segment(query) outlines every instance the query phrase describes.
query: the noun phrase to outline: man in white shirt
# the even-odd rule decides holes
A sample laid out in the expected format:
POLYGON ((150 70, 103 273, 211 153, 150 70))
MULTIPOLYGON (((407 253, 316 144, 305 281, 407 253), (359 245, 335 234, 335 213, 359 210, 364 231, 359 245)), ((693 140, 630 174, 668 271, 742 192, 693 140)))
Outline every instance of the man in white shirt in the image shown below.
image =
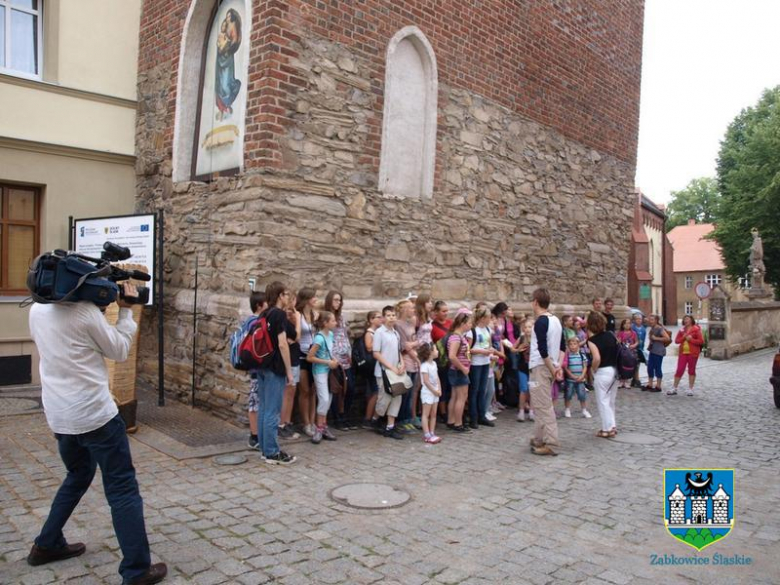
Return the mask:
POLYGON ((399 413, 403 397, 402 395, 392 396, 385 387, 385 376, 383 376, 383 369, 391 371, 401 377, 405 372, 404 364, 401 355, 401 343, 399 334, 395 329, 397 319, 395 308, 389 305, 383 308, 382 314, 385 320, 383 326, 376 331, 373 342, 373 356, 376 361, 374 374, 376 378, 379 391, 373 420, 375 425, 378 424, 378 418, 387 415, 387 423, 383 433, 385 437, 401 440, 403 436, 395 426, 396 419, 399 413))
MULTIPOLYGON (((33 303, 29 317, 30 331, 39 353, 43 404, 48 424, 54 433, 67 474, 52 503, 49 515, 27 558, 29 564, 35 566, 83 554, 86 549, 84 543, 68 544, 63 534, 63 527, 92 482, 96 469, 100 466, 106 497, 111 508, 114 529, 123 557, 119 567, 124 583, 147 585, 161 581, 168 571, 164 562, 152 565, 143 514, 143 505, 135 475, 125 425, 110 394, 104 357, 120 362, 127 359, 137 327, 132 318, 131 305, 121 298, 117 301, 120 308, 116 327, 110 326, 99 308, 90 301, 52 304, 33 303)), ((123 285, 127 297, 137 297, 137 289, 128 283, 123 285)))
POLYGON ((541 288, 533 291, 532 302, 535 318, 531 342, 529 363, 530 373, 529 389, 531 404, 535 412, 534 436, 531 440, 531 449, 534 454, 552 456, 558 455, 550 446, 558 446, 558 427, 551 396, 552 385, 561 371, 561 343, 562 327, 559 319, 549 312, 550 295, 547 289, 541 288))

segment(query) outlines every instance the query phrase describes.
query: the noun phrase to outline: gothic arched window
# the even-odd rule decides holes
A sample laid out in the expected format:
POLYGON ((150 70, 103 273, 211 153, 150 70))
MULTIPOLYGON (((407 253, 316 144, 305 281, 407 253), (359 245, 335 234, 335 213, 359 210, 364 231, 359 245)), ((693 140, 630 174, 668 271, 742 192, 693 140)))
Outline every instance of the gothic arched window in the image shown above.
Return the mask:
POLYGON ((215 176, 235 173, 243 168, 244 143, 251 18, 251 2, 247 0, 193 0, 185 24, 180 56, 176 115, 174 132, 173 181, 196 179, 207 180, 215 176))
POLYGON ((437 104, 438 85, 436 59, 431 45, 423 33, 415 26, 408 26, 399 31, 391 40, 387 48, 379 187, 382 192, 393 195, 421 198, 432 196, 436 148, 437 104))

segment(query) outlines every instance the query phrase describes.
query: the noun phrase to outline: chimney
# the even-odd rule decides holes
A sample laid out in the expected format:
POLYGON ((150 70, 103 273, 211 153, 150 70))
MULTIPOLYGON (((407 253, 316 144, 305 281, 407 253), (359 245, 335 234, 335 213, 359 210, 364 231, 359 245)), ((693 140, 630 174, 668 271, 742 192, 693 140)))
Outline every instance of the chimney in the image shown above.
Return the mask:
POLYGON ((696 224, 696 220, 694 219, 689 219, 688 221, 688 225, 694 225, 696 224))

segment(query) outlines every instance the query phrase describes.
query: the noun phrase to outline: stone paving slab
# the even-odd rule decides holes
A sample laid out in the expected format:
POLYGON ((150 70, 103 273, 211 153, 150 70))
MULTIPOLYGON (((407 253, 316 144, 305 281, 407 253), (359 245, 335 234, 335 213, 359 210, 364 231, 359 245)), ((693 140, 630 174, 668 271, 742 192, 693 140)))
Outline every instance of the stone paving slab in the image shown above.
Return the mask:
MULTIPOLYGON (((153 558, 169 563, 169 583, 383 583, 539 583, 643 584, 648 583, 780 583, 780 565, 776 561, 780 499, 777 472, 780 462, 780 410, 774 408, 768 381, 772 351, 764 351, 721 363, 702 359, 697 397, 671 397, 632 390, 620 392, 617 417, 620 430, 661 437, 658 445, 625 444, 596 438, 597 419, 561 419, 561 456, 535 459, 527 449, 532 425, 515 422, 511 412, 501 413, 496 427, 460 437, 445 432, 441 445, 425 445, 417 434, 395 442, 366 431, 340 433, 336 443, 299 443, 289 447, 301 460, 291 467, 270 467, 254 455, 246 464, 233 467, 218 466, 209 459, 177 459, 133 438, 131 444, 144 501, 153 558), (662 485, 664 467, 734 467, 736 471, 736 524, 732 534, 700 554, 670 537, 663 526, 662 485), (380 511, 351 509, 329 499, 329 492, 341 484, 374 482, 398 486, 414 496, 405 507, 380 511), (651 554, 712 558, 712 554, 751 556, 751 566, 652 566, 651 554)), ((85 556, 32 569, 23 562, 64 473, 42 413, 0 420, 0 583, 118 583, 119 552, 98 477, 66 528, 68 540, 88 543, 85 556)), ((674 359, 667 359, 665 371, 674 370, 674 359)))

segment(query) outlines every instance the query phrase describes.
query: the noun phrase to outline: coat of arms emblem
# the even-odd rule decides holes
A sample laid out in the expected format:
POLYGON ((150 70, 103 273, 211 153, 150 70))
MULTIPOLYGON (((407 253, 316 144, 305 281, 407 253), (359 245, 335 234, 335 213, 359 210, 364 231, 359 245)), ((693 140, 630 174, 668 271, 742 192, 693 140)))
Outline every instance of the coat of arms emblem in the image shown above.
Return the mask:
POLYGON ((664 474, 664 522, 669 533, 677 539, 699 550, 715 543, 729 534, 734 525, 734 471, 730 469, 665 469, 664 474))

